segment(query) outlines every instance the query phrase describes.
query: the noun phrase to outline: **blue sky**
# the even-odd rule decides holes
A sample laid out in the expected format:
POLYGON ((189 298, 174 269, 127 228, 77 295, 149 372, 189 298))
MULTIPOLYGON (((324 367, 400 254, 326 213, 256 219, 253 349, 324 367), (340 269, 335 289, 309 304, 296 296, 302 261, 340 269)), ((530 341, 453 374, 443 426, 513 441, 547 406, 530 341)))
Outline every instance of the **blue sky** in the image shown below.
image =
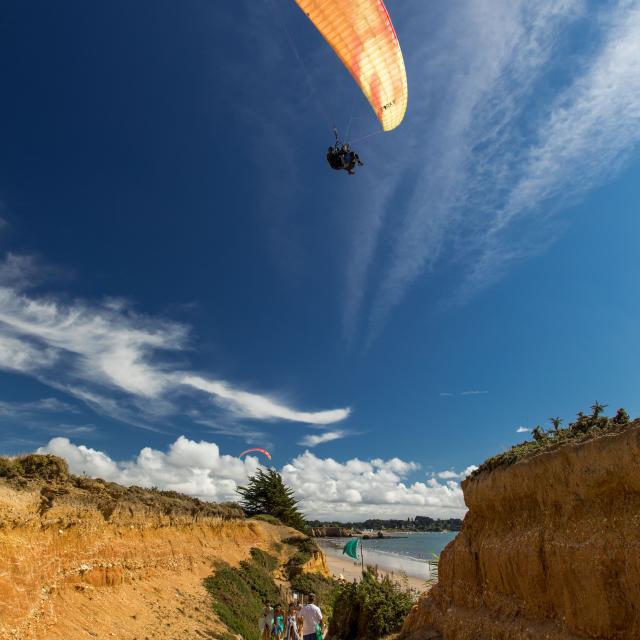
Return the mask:
POLYGON ((51 450, 68 457, 74 470, 123 482, 166 486, 211 499, 229 499, 259 461, 235 457, 248 446, 266 446, 310 515, 320 517, 455 515, 465 511, 458 482, 468 467, 522 439, 516 430, 558 415, 568 418, 598 400, 639 413, 637 368, 640 265, 635 257, 640 224, 640 5, 636 2, 544 1, 460 0, 437 6, 419 0, 387 1, 405 55, 410 95, 406 120, 396 132, 368 137, 356 146, 366 164, 355 178, 329 171, 324 158, 332 122, 356 140, 377 131, 375 117, 345 70, 292 1, 86 3, 67 0, 55 4, 22 0, 6 2, 0 37, 4 97, 0 109, 0 453, 51 450), (312 81, 295 59, 280 20, 293 36, 312 81))

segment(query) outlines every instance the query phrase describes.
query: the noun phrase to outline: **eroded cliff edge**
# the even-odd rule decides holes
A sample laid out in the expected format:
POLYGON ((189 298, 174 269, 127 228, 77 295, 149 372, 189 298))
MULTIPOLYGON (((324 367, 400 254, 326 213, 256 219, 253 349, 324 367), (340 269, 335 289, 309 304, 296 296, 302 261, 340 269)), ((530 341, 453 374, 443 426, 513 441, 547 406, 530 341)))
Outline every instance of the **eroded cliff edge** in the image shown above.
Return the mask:
MULTIPOLYGON (((235 566, 249 557, 251 548, 257 547, 279 558, 283 566, 296 549, 286 544, 286 539, 301 534, 290 528, 244 518, 238 506, 205 503, 170 492, 157 492, 136 488, 126 488, 96 480, 69 476, 63 461, 51 457, 51 468, 43 468, 41 459, 33 473, 21 468, 19 477, 0 479, 0 640, 73 640, 93 637, 126 640, 233 637, 213 612, 211 599, 203 585, 203 579, 211 575, 219 561, 235 566)), ((318 551, 302 569, 327 574, 324 556, 318 551)))
POLYGON ((441 637, 445 640, 497 640, 594 638, 623 640, 640 638, 640 424, 636 421, 621 432, 605 434, 585 442, 573 443, 522 460, 508 467, 496 469, 466 480, 462 485, 468 512, 459 535, 441 554, 438 584, 415 606, 405 623, 401 637, 407 640, 424 640, 441 637))

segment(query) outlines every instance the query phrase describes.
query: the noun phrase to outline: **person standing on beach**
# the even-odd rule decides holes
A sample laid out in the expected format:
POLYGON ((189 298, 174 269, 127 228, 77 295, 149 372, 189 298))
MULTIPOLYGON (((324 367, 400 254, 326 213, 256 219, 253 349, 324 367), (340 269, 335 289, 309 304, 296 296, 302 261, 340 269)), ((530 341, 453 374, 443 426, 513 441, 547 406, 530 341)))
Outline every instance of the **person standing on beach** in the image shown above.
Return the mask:
POLYGON ((284 612, 279 604, 274 606, 274 618, 271 636, 273 640, 282 640, 284 633, 284 612))
POLYGON ((284 640, 301 640, 298 627, 298 612, 294 603, 290 603, 289 606, 287 615, 285 632, 284 636, 284 640))
POLYGON ((271 632, 271 628, 273 623, 273 611, 267 602, 265 604, 263 613, 259 620, 259 627, 261 635, 261 640, 269 640, 271 632))
POLYGON ((316 630, 323 620, 321 609, 315 604, 315 594, 309 594, 308 599, 308 604, 301 608, 300 615, 303 619, 303 640, 316 640, 316 630))

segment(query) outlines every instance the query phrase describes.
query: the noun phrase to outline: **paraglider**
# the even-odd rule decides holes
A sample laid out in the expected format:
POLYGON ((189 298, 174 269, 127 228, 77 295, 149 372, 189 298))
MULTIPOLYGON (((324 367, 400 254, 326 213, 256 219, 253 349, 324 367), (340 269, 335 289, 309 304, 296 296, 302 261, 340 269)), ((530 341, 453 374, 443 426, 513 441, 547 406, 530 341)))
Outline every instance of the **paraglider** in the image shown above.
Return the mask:
POLYGON ((335 170, 343 170, 347 171, 349 175, 355 175, 355 170, 356 165, 361 166, 364 164, 360 159, 357 153, 351 150, 348 143, 343 144, 339 143, 336 132, 336 142, 334 146, 328 148, 327 155, 327 160, 331 168, 335 170))
POLYGON ((270 453, 266 450, 262 448, 251 448, 246 450, 239 454, 239 458, 251 452, 257 452, 261 453, 266 456, 269 461, 272 457, 270 453))
MULTIPOLYGON (((302 10, 312 22, 351 74, 370 103, 384 131, 391 131, 401 123, 406 111, 408 99, 408 87, 404 61, 396 33, 383 0, 295 0, 302 10)), ((347 147, 346 151, 341 152, 336 141, 336 146, 326 157, 332 169, 345 169, 351 176, 356 164, 361 164, 357 155, 347 147)))

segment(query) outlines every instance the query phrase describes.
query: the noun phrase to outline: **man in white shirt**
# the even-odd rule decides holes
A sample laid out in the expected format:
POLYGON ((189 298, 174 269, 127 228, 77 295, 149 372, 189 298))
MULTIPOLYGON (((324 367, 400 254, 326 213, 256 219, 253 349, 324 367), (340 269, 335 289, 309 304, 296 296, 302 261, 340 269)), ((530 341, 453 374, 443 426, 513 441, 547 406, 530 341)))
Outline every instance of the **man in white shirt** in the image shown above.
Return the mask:
POLYGON ((311 593, 308 597, 308 604, 302 607, 299 614, 303 621, 303 640, 316 640, 316 625, 321 624, 323 618, 320 608, 314 604, 315 600, 315 595, 311 593))

